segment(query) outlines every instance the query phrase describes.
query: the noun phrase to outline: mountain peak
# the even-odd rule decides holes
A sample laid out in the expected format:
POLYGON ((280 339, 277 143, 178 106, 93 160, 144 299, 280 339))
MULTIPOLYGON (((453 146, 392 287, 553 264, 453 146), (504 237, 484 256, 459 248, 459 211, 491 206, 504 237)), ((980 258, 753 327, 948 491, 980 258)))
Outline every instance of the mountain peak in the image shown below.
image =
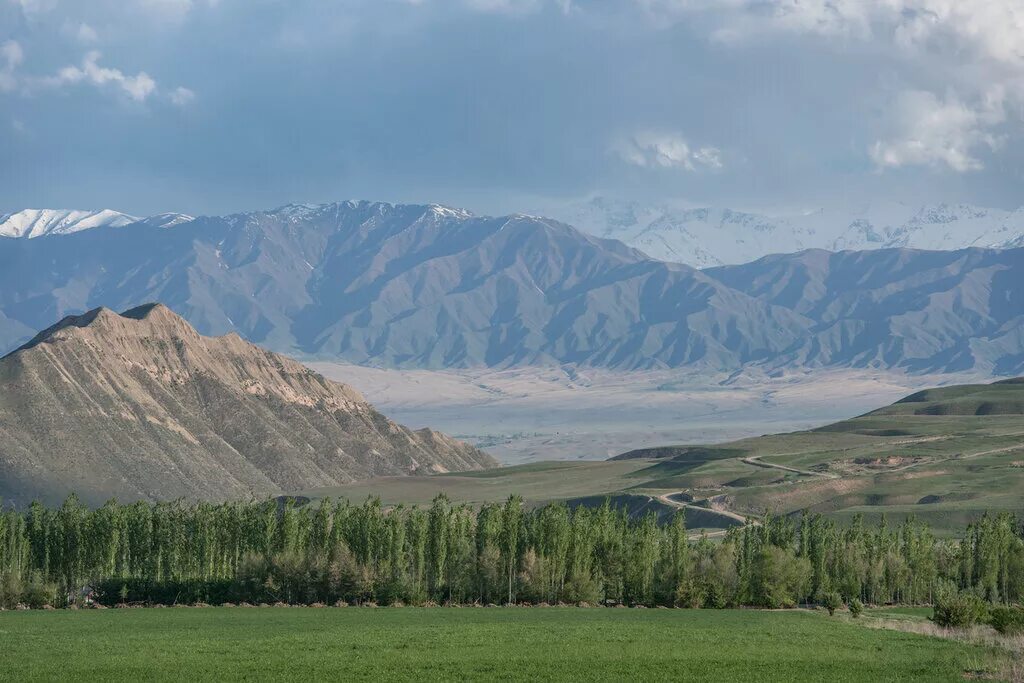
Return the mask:
POLYGON ((120 317, 138 320, 156 320, 175 323, 179 322, 184 322, 184 320, 165 305, 160 303, 147 303, 127 310, 120 314, 120 317))
POLYGON ((112 330, 124 331, 132 327, 130 321, 147 323, 145 331, 135 330, 149 335, 156 331, 176 336, 198 334, 191 325, 163 304, 157 303, 149 303, 132 308, 120 314, 106 307, 98 307, 77 315, 68 315, 55 324, 45 329, 9 355, 32 348, 44 343, 60 341, 68 336, 70 330, 88 329, 101 335, 112 330))

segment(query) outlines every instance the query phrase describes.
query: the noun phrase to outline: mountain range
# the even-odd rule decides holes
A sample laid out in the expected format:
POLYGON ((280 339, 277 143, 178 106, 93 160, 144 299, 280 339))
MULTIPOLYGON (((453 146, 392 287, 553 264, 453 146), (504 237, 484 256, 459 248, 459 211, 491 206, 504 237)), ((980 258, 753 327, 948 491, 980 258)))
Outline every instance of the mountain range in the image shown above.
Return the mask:
POLYGON ((146 305, 118 314, 103 307, 59 321, 0 362, 0 499, 20 505, 38 499, 55 505, 72 491, 91 505, 108 500, 235 499, 338 484, 380 475, 445 472, 497 466, 495 459, 469 445, 428 429, 413 431, 384 417, 352 387, 327 380, 295 361, 252 345, 235 334, 214 338, 201 336, 185 321, 162 305, 146 305))
POLYGON ((548 206, 540 211, 600 237, 619 240, 661 260, 681 262, 699 268, 746 263, 773 254, 822 249, 830 251, 911 248, 929 250, 956 250, 970 247, 1007 248, 1024 246, 1024 207, 1011 211, 960 204, 943 204, 920 206, 880 202, 852 208, 830 208, 777 216, 712 207, 690 207, 667 204, 646 204, 597 196, 586 200, 548 206))
POLYGON ((12 348, 55 319, 102 305, 121 310, 149 301, 162 301, 206 335, 236 332, 251 342, 301 357, 390 366, 426 368, 574 364, 622 369, 689 367, 729 373, 753 365, 770 371, 823 367, 898 368, 914 372, 969 370, 1010 375, 1024 371, 1024 248, 927 251, 903 248, 835 252, 818 250, 764 257, 749 264, 703 269, 655 259, 618 241, 594 237, 555 220, 523 215, 484 217, 441 206, 343 202, 179 220, 171 226, 144 220, 31 239, 0 239, 0 348, 12 348))

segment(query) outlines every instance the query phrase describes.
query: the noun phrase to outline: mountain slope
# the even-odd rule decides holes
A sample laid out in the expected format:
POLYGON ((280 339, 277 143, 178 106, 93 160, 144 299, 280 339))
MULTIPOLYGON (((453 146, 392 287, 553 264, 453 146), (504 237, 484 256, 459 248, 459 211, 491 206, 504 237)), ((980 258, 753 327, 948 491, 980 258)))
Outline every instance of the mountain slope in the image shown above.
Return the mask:
POLYGON ((594 238, 556 221, 526 216, 480 217, 446 207, 347 202, 193 219, 166 229, 140 221, 127 230, 88 230, 56 239, 0 240, 0 342, 10 348, 54 319, 101 305, 121 310, 150 300, 161 300, 205 334, 235 333, 280 352, 366 364, 423 368, 574 364, 623 369, 683 367, 729 373, 753 365, 770 371, 822 367, 900 368, 915 372, 965 370, 1014 374, 1024 369, 1024 249, 935 252, 895 249, 834 253, 811 251, 765 258, 750 264, 698 270, 684 265, 653 260, 617 241, 594 238))
POLYGON ((906 248, 933 250, 957 250, 969 247, 1007 248, 1024 246, 1024 209, 1009 211, 958 204, 917 207, 894 203, 881 203, 851 210, 833 209, 794 215, 770 216, 721 208, 686 208, 667 205, 648 205, 596 196, 589 201, 547 208, 543 213, 556 217, 596 236, 620 240, 658 259, 683 263, 700 268, 749 262, 771 254, 789 253, 812 249, 823 249, 831 251, 906 248))
POLYGON ((719 281, 771 305, 786 308, 810 321, 802 342, 770 362, 777 367, 807 366, 898 367, 914 372, 975 370, 1007 376, 1024 371, 1024 249, 996 250, 970 249, 950 252, 890 249, 871 251, 832 253, 818 250, 766 257, 750 264, 715 268, 703 271, 719 281))
POLYGON ((201 337, 189 324, 162 305, 145 305, 119 315, 103 308, 60 321, 0 362, 0 497, 22 503, 37 497, 53 503, 73 491, 93 504, 113 495, 120 499, 235 498, 337 484, 377 475, 462 470, 497 465, 491 457, 466 444, 426 429, 415 432, 387 420, 350 387, 329 381, 292 360, 258 348, 234 335, 217 338, 201 337))

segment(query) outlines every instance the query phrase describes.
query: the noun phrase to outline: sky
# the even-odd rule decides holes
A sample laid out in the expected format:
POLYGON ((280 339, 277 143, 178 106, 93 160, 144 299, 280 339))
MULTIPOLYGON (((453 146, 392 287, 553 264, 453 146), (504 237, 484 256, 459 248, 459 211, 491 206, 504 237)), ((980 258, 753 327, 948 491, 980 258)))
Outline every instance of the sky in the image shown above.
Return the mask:
POLYGON ((403 202, 440 202, 493 214, 600 195, 650 202, 668 201, 780 212, 877 201, 912 203, 964 202, 1010 209, 1024 203, 1024 0, 0 0, 0 212, 27 208, 113 208, 139 215, 170 211, 200 214, 357 198, 403 202))

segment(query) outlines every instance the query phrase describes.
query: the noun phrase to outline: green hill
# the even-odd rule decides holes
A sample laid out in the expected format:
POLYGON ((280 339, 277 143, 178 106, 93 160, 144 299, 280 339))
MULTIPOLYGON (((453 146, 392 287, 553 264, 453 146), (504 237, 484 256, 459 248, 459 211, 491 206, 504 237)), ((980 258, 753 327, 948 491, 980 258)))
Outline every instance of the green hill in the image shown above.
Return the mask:
POLYGON ((844 521, 859 513, 871 520, 885 514, 895 521, 913 515, 928 521, 938 532, 960 528, 987 510, 1024 511, 1024 378, 979 385, 952 386, 918 392, 886 407, 858 417, 806 431, 764 436, 715 445, 675 445, 630 451, 603 462, 549 462, 467 474, 379 479, 310 493, 317 495, 345 496, 361 502, 368 495, 380 495, 385 503, 425 502, 442 490, 455 500, 482 502, 520 493, 532 504, 561 500, 577 504, 598 505, 606 496, 641 515, 651 511, 664 515, 685 504, 692 527, 720 528, 742 517, 796 513, 806 508, 844 521))

